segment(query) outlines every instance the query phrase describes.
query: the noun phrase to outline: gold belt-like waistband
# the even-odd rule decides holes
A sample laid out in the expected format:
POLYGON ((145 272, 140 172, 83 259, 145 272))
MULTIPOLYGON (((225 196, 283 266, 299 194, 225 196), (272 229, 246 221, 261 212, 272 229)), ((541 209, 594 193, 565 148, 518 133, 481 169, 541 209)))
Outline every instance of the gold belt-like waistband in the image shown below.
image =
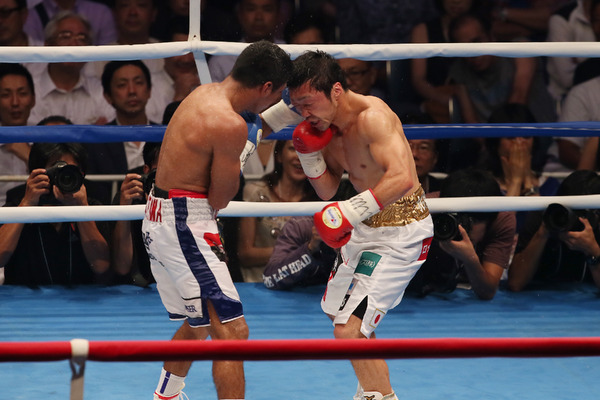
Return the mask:
POLYGON ((425 199, 425 194, 423 189, 421 186, 410 195, 406 196, 387 206, 378 213, 363 221, 367 226, 375 228, 379 227, 404 226, 414 222, 422 220, 429 216, 429 211, 425 199))

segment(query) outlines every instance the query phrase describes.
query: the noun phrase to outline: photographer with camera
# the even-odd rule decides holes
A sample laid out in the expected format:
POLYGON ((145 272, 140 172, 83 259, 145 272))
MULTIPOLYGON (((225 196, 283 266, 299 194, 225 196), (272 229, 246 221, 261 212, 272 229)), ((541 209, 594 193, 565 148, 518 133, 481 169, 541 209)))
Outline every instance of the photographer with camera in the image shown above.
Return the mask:
MULTIPOLYGON (((110 267, 109 247, 105 237, 108 230, 93 221, 82 221, 73 223, 63 222, 41 223, 15 223, 5 224, 0 227, 0 266, 5 269, 6 284, 26 285, 30 286, 59 284, 66 285, 88 284, 103 282, 110 267)), ((85 153, 82 145, 71 143, 35 143, 31 148, 28 165, 30 174, 25 184, 12 189, 7 194, 7 206, 16 206, 23 207, 45 205, 87 206, 98 202, 88 198, 84 182, 85 164, 85 153)))
MULTIPOLYGON (((520 233, 514 257, 508 273, 508 288, 513 291, 521 291, 533 284, 547 285, 554 283, 581 282, 593 282, 600 288, 600 234, 597 210, 571 210, 559 204, 552 204, 543 212, 530 212, 520 233)), ((600 177, 593 171, 582 170, 571 173, 561 184, 556 195, 562 196, 596 194, 600 194, 600 177)))
MULTIPOLYGON (((498 288, 502 275, 508 267, 513 249, 516 230, 516 220, 514 212, 471 212, 473 213, 433 214, 434 228, 434 238, 426 261, 409 286, 411 292, 422 296, 434 291, 447 292, 454 290, 458 285, 470 287, 481 300, 488 300, 493 298, 498 288)), ((501 196, 499 185, 493 176, 488 171, 473 169, 455 171, 441 182, 440 198, 451 197, 501 196)))
MULTIPOLYGON (((155 281, 150 269, 150 262, 142 238, 141 230, 142 220, 125 220, 115 222, 111 230, 111 255, 113 268, 116 273, 115 279, 116 283, 134 284, 140 286, 146 286, 155 281)), ((145 204, 154 180, 161 144, 160 142, 145 142, 143 149, 144 165, 129 171, 121 185, 120 190, 113 200, 113 204, 122 205, 145 204)))

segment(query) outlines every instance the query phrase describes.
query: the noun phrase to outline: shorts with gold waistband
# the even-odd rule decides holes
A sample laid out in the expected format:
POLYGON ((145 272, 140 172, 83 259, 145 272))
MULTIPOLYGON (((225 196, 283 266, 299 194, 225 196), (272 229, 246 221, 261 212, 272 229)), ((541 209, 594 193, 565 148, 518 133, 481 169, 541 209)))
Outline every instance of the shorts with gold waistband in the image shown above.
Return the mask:
POLYGON ((379 227, 402 226, 427 218, 430 214, 425 198, 425 194, 423 189, 420 185, 412 194, 405 196, 393 203, 388 205, 378 213, 363 221, 363 224, 375 228, 379 227))

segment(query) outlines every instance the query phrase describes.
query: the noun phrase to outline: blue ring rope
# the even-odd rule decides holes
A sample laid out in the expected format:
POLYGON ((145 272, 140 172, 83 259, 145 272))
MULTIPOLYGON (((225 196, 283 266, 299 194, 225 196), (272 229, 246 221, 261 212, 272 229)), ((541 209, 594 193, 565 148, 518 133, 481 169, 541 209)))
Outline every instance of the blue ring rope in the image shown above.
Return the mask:
MULTIPOLYGON (((32 126, 0 127, 0 143, 31 142, 72 142, 89 143, 135 141, 161 141, 166 127, 161 125, 144 126, 55 125, 57 126, 32 126)), ((408 139, 437 139, 467 137, 567 136, 600 136, 600 122, 590 121, 582 122, 566 122, 523 124, 448 124, 426 125, 405 125, 404 130, 408 139)), ((269 135, 268 139, 289 140, 293 131, 291 126, 273 135, 269 135)))

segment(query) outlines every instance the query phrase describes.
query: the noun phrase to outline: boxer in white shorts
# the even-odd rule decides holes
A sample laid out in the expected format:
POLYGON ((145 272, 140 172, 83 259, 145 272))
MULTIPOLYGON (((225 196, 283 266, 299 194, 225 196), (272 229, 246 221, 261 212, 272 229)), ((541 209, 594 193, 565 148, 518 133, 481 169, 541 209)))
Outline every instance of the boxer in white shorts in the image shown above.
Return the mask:
POLYGON ((328 315, 334 317, 333 324, 345 324, 353 314, 362 319, 361 333, 369 338, 387 312, 399 304, 409 283, 425 260, 431 243, 432 223, 425 201, 423 191, 420 187, 407 203, 412 203, 409 207, 405 207, 401 200, 389 206, 378 214, 356 226, 348 243, 340 248, 340 253, 330 277, 321 304, 323 311, 328 315), (397 212, 391 212, 394 208, 397 212))
MULTIPOLYGON (((305 173, 321 199, 329 201, 337 192, 343 175, 347 174, 349 180, 358 194, 346 200, 330 203, 314 215, 315 227, 322 240, 332 248, 341 248, 341 263, 331 279, 322 303, 323 308, 334 321, 333 335, 339 339, 369 339, 385 313, 400 302, 407 284, 426 257, 433 232, 433 227, 418 178, 411 149, 398 116, 387 104, 375 97, 358 94, 349 89, 344 72, 332 56, 321 51, 307 51, 293 60, 294 68, 288 84, 292 110, 282 107, 280 112, 296 110, 306 119, 293 130, 294 145, 305 173)), ((380 359, 350 359, 359 382, 358 390, 353 398, 363 400, 398 400, 391 383, 387 363, 380 359)))
POLYGON ((171 320, 186 320, 193 327, 203 327, 211 325, 205 301, 210 299, 222 323, 243 317, 242 303, 234 286, 225 261, 225 254, 219 235, 213 211, 204 195, 192 192, 170 190, 168 199, 150 195, 146 207, 142 233, 150 260, 152 272, 156 280, 158 292, 171 320))

